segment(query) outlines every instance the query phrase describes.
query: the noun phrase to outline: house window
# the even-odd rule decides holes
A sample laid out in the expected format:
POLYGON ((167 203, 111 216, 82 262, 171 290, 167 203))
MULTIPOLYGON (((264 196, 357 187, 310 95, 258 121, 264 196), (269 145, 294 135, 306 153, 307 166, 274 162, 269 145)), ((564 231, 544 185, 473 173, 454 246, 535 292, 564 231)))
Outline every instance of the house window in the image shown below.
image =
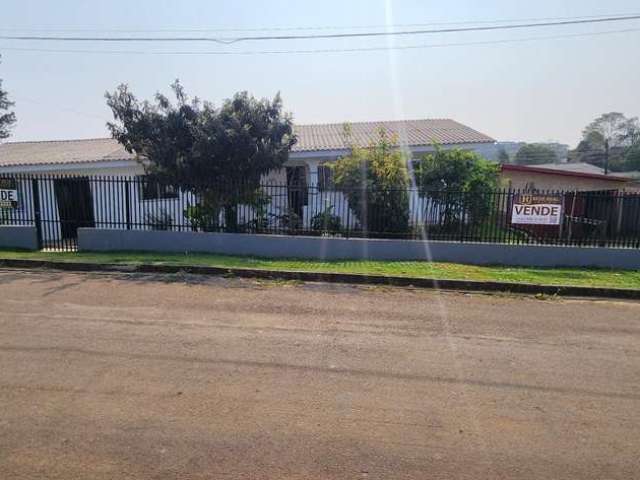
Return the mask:
POLYGON ((318 185, 319 191, 323 191, 334 190, 333 171, 329 166, 325 166, 321 165, 322 166, 318 166, 317 173, 318 171, 318 185))
POLYGON ((178 192, 176 187, 172 185, 162 184, 152 180, 144 179, 140 182, 141 188, 141 196, 142 200, 174 199, 178 197, 178 192))
POLYGON ((534 182, 527 182, 525 185, 524 190, 528 192, 534 192, 536 191, 536 187, 534 182))

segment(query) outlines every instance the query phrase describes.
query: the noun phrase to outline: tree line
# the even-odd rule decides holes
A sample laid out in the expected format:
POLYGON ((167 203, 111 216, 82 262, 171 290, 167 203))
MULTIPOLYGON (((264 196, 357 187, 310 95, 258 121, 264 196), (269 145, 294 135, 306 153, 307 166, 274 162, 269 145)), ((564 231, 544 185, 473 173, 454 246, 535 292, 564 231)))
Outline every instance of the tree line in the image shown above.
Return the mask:
MULTIPOLYGON (((601 115, 584 128, 581 141, 575 149, 569 151, 567 160, 571 163, 586 163, 600 167, 607 173, 616 172, 640 171, 640 122, 637 117, 628 118, 624 114, 617 112, 609 112, 601 115)), ((540 143, 530 143, 522 146, 512 159, 503 148, 498 154, 498 162, 503 163, 513 163, 521 165, 536 165, 557 163, 561 160, 553 147, 548 144, 540 143)))
POLYGON ((583 132, 583 137, 577 148, 570 153, 570 162, 583 162, 595 165, 605 169, 605 172, 615 172, 636 171, 640 170, 640 123, 637 117, 627 118, 624 114, 617 112, 612 112, 601 115, 586 127, 583 132))

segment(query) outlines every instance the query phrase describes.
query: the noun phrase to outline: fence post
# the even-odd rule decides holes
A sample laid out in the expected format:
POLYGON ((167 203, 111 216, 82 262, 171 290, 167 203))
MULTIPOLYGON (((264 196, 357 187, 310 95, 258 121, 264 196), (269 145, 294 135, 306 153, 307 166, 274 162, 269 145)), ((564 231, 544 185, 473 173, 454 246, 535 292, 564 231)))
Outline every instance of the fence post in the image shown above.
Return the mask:
POLYGON ((34 221, 36 229, 37 235, 37 241, 38 249, 42 249, 43 247, 42 229, 41 218, 41 211, 39 191, 39 186, 38 179, 34 178, 32 181, 32 197, 34 212, 34 221))
POLYGON ((617 211, 616 234, 619 237, 622 231, 623 218, 623 214, 625 203, 625 198, 619 191, 617 194, 617 200, 616 205, 617 211))
POLYGON ((466 196, 465 192, 460 192, 461 201, 459 205, 460 221, 459 240, 461 243, 465 242, 465 229, 466 225, 465 224, 467 211, 466 196))
POLYGON ((127 231, 131 229, 131 223, 130 200, 130 184, 129 180, 125 180, 124 184, 125 190, 125 211, 126 227, 127 231))

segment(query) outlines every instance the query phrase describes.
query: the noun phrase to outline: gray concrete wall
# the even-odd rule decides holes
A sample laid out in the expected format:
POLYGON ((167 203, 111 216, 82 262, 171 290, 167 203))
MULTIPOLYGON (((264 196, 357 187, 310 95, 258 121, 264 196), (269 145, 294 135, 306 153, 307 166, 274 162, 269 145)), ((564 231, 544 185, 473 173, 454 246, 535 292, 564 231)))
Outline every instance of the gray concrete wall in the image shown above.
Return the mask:
POLYGON ((556 266, 640 269, 640 250, 624 249, 536 246, 466 243, 430 242, 407 240, 367 239, 350 239, 292 236, 210 233, 155 231, 135 231, 79 228, 79 249, 85 251, 135 251, 209 253, 286 258, 329 259, 412 260, 424 260, 485 265, 489 264, 549 267, 556 266))
POLYGON ((27 226, 8 226, 0 225, 0 248, 12 248, 33 250, 37 250, 38 248, 37 232, 35 227, 27 226))

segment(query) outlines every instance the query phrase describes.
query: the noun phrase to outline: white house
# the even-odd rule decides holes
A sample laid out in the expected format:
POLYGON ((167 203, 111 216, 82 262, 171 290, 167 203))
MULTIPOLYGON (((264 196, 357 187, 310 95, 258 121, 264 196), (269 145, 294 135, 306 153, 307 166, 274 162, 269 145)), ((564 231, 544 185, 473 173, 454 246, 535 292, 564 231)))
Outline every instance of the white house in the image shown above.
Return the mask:
MULTIPOLYGON (((114 193, 112 184, 109 192, 98 177, 107 176, 130 177, 145 175, 143 166, 114 139, 85 139, 79 140, 21 142, 9 142, 0 145, 0 176, 13 174, 68 175, 86 177, 86 184, 79 187, 76 181, 71 188, 64 179, 40 181, 38 186, 41 209, 49 221, 43 223, 43 237, 45 241, 75 234, 73 221, 65 228, 65 217, 86 219, 87 223, 104 226, 122 224, 125 216, 131 225, 142 224, 146 216, 161 211, 175 220, 184 216, 184 205, 195 203, 188 192, 141 191, 125 183, 114 193)), ((284 194, 274 196, 268 210, 276 213, 292 207, 292 200, 286 190, 306 191, 304 198, 293 206, 308 227, 311 218, 340 196, 340 204, 348 206, 338 213, 344 225, 354 223, 355 218, 341 193, 317 187, 322 184, 327 172, 323 166, 349 153, 349 145, 345 137, 343 124, 295 125, 297 140, 284 169, 270 172, 264 179, 264 183, 283 186, 284 194)), ((487 158, 495 158, 495 139, 450 119, 425 119, 421 120, 354 123, 350 124, 350 142, 364 148, 377 139, 378 131, 382 128, 389 134, 397 136, 400 146, 415 158, 434 150, 434 143, 446 149, 457 148, 476 152, 487 158)), ((16 211, 11 213, 16 218, 33 219, 33 182, 20 182, 20 196, 23 200, 16 211)), ((247 221, 252 214, 244 209, 240 220, 247 221)))

